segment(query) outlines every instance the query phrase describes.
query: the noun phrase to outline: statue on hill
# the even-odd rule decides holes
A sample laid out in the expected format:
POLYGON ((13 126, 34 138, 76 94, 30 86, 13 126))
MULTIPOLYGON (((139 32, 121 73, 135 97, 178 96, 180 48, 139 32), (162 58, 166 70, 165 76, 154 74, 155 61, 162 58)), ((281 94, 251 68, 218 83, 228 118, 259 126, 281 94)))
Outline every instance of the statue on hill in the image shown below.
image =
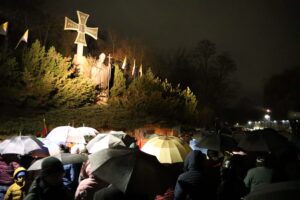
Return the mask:
POLYGON ((99 58, 96 63, 96 65, 92 66, 91 71, 91 78, 95 85, 96 84, 98 88, 99 90, 100 88, 100 96, 99 94, 100 99, 104 100, 108 98, 109 92, 109 84, 111 76, 111 58, 109 54, 108 59, 108 63, 106 66, 105 61, 106 55, 103 53, 102 52, 99 56, 99 58))

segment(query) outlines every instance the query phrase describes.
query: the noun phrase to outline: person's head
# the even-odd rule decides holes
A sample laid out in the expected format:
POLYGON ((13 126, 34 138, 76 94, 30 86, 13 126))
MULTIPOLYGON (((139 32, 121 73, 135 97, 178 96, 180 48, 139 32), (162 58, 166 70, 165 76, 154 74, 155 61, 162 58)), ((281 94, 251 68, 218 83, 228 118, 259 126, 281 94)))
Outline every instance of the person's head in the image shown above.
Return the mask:
POLYGON ((18 167, 14 172, 13 176, 14 178, 14 180, 17 184, 22 185, 24 184, 26 177, 27 173, 26 169, 22 167, 18 167))
POLYGON ((223 162, 222 167, 222 168, 226 169, 230 169, 232 167, 232 163, 230 159, 227 159, 223 162))
POLYGON ((202 152, 198 150, 194 150, 189 153, 186 158, 184 164, 185 171, 196 170, 201 170, 205 167, 206 157, 202 152))
POLYGON ((102 64, 104 62, 106 55, 103 53, 102 52, 99 56, 99 60, 102 64))
POLYGON ((69 151, 68 147, 62 144, 59 145, 60 151, 62 153, 69 153, 69 151))
POLYGON ((62 179, 64 174, 64 170, 62 162, 58 159, 54 157, 47 157, 42 163, 41 176, 44 181, 50 186, 54 186, 59 185, 62 183, 62 179))
POLYGON ((256 166, 265 166, 266 162, 265 157, 263 156, 257 156, 256 161, 256 166))
POLYGON ((220 160, 220 156, 218 151, 208 149, 207 151, 207 155, 209 159, 215 161, 219 161, 220 160))

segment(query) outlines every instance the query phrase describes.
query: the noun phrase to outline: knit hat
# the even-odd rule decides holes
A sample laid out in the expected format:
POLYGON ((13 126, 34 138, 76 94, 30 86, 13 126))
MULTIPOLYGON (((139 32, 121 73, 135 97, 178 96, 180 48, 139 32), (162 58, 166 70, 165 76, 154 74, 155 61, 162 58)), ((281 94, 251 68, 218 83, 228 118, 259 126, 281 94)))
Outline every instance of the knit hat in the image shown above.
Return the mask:
POLYGON ((64 172, 64 170, 62 162, 58 159, 54 157, 47 157, 42 163, 41 175, 44 176, 50 175, 58 173, 60 173, 64 172))

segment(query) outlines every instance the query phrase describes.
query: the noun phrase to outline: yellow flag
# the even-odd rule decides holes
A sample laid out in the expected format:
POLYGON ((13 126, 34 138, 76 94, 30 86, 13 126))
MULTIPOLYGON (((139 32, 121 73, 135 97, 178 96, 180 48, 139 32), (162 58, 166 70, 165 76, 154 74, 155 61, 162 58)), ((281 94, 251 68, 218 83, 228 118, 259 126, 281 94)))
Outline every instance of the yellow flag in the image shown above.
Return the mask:
POLYGON ((123 61, 123 63, 121 68, 124 70, 126 66, 127 62, 127 58, 126 55, 123 61))
POLYGON ((26 42, 27 44, 28 39, 29 29, 27 29, 19 41, 15 48, 16 49, 22 41, 26 42))
POLYGON ((135 60, 134 58, 134 63, 132 71, 132 76, 134 76, 135 72, 135 68, 136 68, 135 64, 135 60))
POLYGON ((28 39, 28 31, 29 31, 27 28, 26 32, 25 32, 20 40, 20 42, 23 41, 27 43, 28 39))
POLYGON ((0 25, 0 35, 7 35, 8 23, 9 22, 6 22, 0 25))

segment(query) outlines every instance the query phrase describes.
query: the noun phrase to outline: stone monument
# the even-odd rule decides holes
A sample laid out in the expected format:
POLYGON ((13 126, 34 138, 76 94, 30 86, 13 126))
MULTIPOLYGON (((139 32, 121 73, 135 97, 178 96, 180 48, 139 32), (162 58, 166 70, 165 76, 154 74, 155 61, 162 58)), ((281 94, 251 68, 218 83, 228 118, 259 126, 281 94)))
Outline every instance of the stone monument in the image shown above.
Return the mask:
POLYGON ((98 98, 101 101, 107 102, 109 94, 110 84, 109 86, 111 75, 111 58, 109 54, 108 59, 108 63, 106 66, 105 61, 106 55, 103 53, 102 52, 99 56, 99 58, 96 63, 96 65, 91 68, 91 78, 94 84, 96 84, 99 90, 100 90, 100 94, 98 98))
POLYGON ((79 23, 77 23, 66 17, 65 18, 64 30, 74 30, 78 32, 76 39, 74 43, 77 44, 77 53, 75 57, 75 65, 78 65, 83 64, 84 60, 83 53, 83 47, 88 45, 86 43, 85 34, 86 34, 97 40, 98 28, 94 28, 88 27, 86 25, 87 20, 89 16, 88 14, 78 11, 77 10, 77 14, 79 23))

